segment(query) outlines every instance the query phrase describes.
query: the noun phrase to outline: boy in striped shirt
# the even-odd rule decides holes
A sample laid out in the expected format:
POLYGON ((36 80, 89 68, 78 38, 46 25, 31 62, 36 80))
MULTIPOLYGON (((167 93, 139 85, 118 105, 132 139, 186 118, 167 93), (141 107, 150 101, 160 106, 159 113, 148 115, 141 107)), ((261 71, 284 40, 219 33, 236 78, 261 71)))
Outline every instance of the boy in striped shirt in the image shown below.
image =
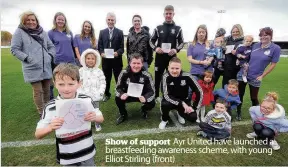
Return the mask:
MULTIPOLYGON (((57 156, 57 160, 59 164, 63 165, 82 166, 95 166, 94 160, 94 156, 96 152, 95 146, 93 141, 91 128, 90 130, 84 131, 68 137, 56 137, 57 156)), ((72 99, 76 98, 85 99, 91 99, 92 104, 92 100, 90 97, 83 94, 78 94, 77 89, 81 86, 80 79, 79 70, 77 66, 70 64, 61 64, 56 67, 53 72, 53 78, 55 86, 58 90, 59 94, 56 100, 65 99, 72 99)), ((38 123, 36 129, 35 136, 38 140, 46 136, 52 132, 60 128, 64 124, 64 119, 59 117, 54 117, 56 110, 55 98, 46 105, 43 111, 42 118, 38 123)), ((100 110, 94 107, 93 110, 85 113, 84 120, 87 121, 99 123, 103 122, 104 119, 100 110)))

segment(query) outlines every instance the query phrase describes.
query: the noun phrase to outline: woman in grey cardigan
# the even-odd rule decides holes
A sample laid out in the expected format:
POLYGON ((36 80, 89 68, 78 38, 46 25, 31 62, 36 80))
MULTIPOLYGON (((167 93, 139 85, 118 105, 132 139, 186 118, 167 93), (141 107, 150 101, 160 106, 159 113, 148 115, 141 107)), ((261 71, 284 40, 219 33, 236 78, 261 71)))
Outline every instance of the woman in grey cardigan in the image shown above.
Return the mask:
POLYGON ((42 28, 39 24, 38 18, 36 16, 33 12, 27 11, 29 12, 24 12, 21 16, 20 23, 18 27, 12 37, 11 46, 11 53, 20 60, 22 64, 22 68, 25 82, 31 83, 33 90, 33 96, 34 102, 40 115, 41 116, 44 105, 49 101, 50 91, 50 84, 52 76, 52 72, 51 65, 52 57, 55 56, 55 48, 53 44, 50 40, 46 32, 42 28))

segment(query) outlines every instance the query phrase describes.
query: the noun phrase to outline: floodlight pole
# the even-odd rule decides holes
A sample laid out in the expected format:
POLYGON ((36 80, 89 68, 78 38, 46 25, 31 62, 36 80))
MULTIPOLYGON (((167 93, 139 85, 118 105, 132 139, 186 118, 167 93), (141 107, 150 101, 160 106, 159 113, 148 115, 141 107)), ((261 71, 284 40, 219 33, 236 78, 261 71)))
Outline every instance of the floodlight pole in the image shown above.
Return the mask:
POLYGON ((226 13, 226 10, 219 10, 216 12, 220 14, 220 18, 218 26, 219 29, 221 24, 222 18, 223 13, 226 13))

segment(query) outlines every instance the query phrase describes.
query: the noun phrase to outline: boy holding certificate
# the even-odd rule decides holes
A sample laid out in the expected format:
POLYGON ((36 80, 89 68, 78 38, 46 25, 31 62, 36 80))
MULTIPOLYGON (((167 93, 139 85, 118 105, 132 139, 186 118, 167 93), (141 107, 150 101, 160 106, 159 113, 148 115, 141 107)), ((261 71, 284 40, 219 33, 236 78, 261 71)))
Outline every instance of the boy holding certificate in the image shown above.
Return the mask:
POLYGON ((77 89, 81 86, 78 67, 74 65, 64 63, 66 64, 60 64, 53 70, 53 78, 55 86, 59 93, 58 97, 50 101, 45 107, 43 111, 42 119, 38 122, 35 134, 36 139, 40 139, 46 136, 55 130, 56 132, 57 162, 62 165, 81 166, 95 166, 94 160, 94 156, 96 152, 92 136, 91 123, 87 131, 79 128, 85 126, 89 122, 101 123, 104 119, 101 112, 98 108, 93 108, 92 99, 88 96, 82 94, 78 94, 77 89), (70 133, 58 135, 60 130, 63 131, 64 127, 70 133), (63 103, 61 110, 57 109, 59 102, 63 103), (69 103, 74 100, 78 100, 78 104, 69 103), (56 115, 64 115, 60 112, 66 112, 64 116, 60 117, 56 115), (79 126, 80 127, 75 127, 76 122, 79 126), (86 107, 88 111, 83 111, 86 107), (89 103, 85 103, 83 102, 92 101, 89 103), (91 108, 92 105, 92 111, 87 108, 91 108), (73 132, 73 128, 77 129, 73 132), (65 108, 64 106, 70 106, 65 108))
POLYGON ((133 102, 140 102, 144 105, 141 108, 142 116, 145 120, 147 117, 147 111, 151 110, 155 105, 155 92, 154 83, 151 74, 143 69, 143 57, 139 53, 135 53, 130 56, 131 59, 128 67, 120 73, 117 84, 116 89, 116 95, 115 100, 120 113, 120 117, 118 118, 116 123, 117 125, 127 120, 127 111, 124 103, 133 102))

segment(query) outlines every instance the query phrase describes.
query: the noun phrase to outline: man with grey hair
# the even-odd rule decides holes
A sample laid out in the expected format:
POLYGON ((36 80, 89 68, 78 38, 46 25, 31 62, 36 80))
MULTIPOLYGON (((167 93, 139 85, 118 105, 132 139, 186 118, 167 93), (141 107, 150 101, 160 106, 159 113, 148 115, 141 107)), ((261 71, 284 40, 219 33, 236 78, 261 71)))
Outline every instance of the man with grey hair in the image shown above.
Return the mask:
POLYGON ((171 5, 167 5, 164 10, 164 14, 165 22, 161 25, 157 26, 154 30, 152 37, 150 39, 150 46, 156 51, 155 62, 155 87, 156 91, 155 96, 157 98, 156 101, 159 102, 161 101, 159 94, 160 83, 162 79, 162 76, 166 68, 166 70, 167 70, 169 62, 173 57, 177 56, 176 54, 182 49, 184 45, 184 41, 181 27, 176 25, 173 19, 175 13, 174 12, 174 7, 171 5))
POLYGON ((116 15, 113 13, 109 12, 106 18, 106 22, 108 26, 108 28, 101 30, 99 35, 98 42, 98 49, 101 55, 102 59, 102 69, 104 73, 106 80, 106 87, 105 94, 103 100, 104 101, 108 101, 111 97, 110 88, 110 84, 112 76, 112 72, 113 72, 116 84, 118 80, 118 77, 122 69, 123 65, 122 59, 122 55, 124 52, 124 38, 123 31, 115 27, 116 19, 116 15))

